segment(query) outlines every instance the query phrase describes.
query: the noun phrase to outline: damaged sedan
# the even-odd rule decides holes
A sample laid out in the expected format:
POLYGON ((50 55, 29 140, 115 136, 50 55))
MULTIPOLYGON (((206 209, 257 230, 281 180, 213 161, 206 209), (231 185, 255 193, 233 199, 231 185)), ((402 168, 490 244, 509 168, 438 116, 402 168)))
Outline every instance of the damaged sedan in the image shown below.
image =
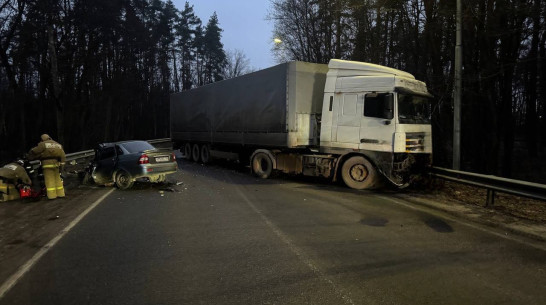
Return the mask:
POLYGON ((155 183, 164 182, 167 174, 175 173, 178 168, 174 152, 170 149, 157 148, 145 141, 125 141, 113 143, 104 143, 98 144, 95 148, 95 155, 94 159, 88 166, 84 179, 84 183, 88 183, 93 182, 100 185, 106 185, 114 183, 118 188, 123 190, 131 188, 135 181, 143 181, 155 183))

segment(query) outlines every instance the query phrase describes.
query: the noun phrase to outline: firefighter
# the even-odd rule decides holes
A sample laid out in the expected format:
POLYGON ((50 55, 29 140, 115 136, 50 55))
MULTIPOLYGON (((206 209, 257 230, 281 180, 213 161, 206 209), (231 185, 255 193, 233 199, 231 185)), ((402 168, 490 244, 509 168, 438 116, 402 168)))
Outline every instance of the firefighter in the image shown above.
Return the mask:
POLYGON ((9 184, 14 185, 18 189, 23 185, 32 185, 32 182, 26 171, 23 166, 24 166, 24 162, 22 159, 18 159, 13 162, 3 166, 0 170, 0 193, 4 193, 8 195, 9 191, 9 184))
POLYGON ((58 197, 65 197, 65 193, 62 180, 60 176, 60 172, 63 168, 66 160, 65 153, 61 145, 53 140, 49 135, 43 134, 41 137, 41 142, 35 147, 31 149, 27 156, 28 160, 40 160, 43 172, 46 187, 46 191, 48 199, 54 199, 58 197))

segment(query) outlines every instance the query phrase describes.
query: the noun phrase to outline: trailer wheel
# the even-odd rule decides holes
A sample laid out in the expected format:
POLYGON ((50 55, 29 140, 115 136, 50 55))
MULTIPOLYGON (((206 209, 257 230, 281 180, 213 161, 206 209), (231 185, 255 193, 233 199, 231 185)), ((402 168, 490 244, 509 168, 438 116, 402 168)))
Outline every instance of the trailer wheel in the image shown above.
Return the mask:
POLYGON ((210 161, 210 146, 207 144, 205 144, 201 146, 201 161, 205 164, 209 163, 210 161))
POLYGON ((199 162, 200 158, 200 149, 198 144, 193 144, 192 152, 191 157, 192 155, 192 160, 195 162, 199 162))
POLYGON ((273 163, 269 156, 266 153, 260 152, 254 155, 251 162, 252 170, 254 174, 255 175, 260 178, 267 179, 271 175, 273 168, 273 163))
POLYGON ((377 172, 371 163, 365 158, 361 156, 353 156, 344 162, 341 171, 342 178, 346 185, 351 188, 356 189, 370 189, 374 187, 377 179, 377 172))
POLYGON ((192 156, 192 147, 190 143, 186 143, 184 147, 184 158, 187 160, 191 160, 192 156))

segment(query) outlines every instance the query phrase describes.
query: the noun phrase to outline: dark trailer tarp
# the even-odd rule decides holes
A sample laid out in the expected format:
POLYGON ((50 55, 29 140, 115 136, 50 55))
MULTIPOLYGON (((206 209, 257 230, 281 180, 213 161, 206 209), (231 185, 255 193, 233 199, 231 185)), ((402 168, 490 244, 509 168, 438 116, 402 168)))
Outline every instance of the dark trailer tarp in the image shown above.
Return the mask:
POLYGON ((298 62, 290 62, 235 78, 222 81, 187 91, 171 95, 171 137, 176 143, 191 142, 269 146, 278 147, 291 147, 309 145, 313 140, 313 134, 317 134, 314 118, 316 114, 321 112, 323 93, 327 70, 327 65, 298 62))

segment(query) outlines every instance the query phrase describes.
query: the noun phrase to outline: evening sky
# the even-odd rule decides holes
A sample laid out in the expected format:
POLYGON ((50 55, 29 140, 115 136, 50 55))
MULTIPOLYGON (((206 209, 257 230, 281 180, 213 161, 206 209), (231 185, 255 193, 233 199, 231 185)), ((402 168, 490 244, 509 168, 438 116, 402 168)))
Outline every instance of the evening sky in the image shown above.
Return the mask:
MULTIPOLYGON (((200 18, 204 27, 214 12, 216 12, 219 20, 219 26, 223 30, 221 40, 226 51, 238 49, 242 51, 250 59, 250 66, 259 69, 267 68, 276 64, 271 51, 273 44, 273 22, 266 20, 267 14, 270 4, 270 0, 196 0, 192 1, 188 1, 190 5, 193 5, 195 14, 200 18)), ((186 0, 173 0, 174 5, 180 10, 183 10, 186 0)))

